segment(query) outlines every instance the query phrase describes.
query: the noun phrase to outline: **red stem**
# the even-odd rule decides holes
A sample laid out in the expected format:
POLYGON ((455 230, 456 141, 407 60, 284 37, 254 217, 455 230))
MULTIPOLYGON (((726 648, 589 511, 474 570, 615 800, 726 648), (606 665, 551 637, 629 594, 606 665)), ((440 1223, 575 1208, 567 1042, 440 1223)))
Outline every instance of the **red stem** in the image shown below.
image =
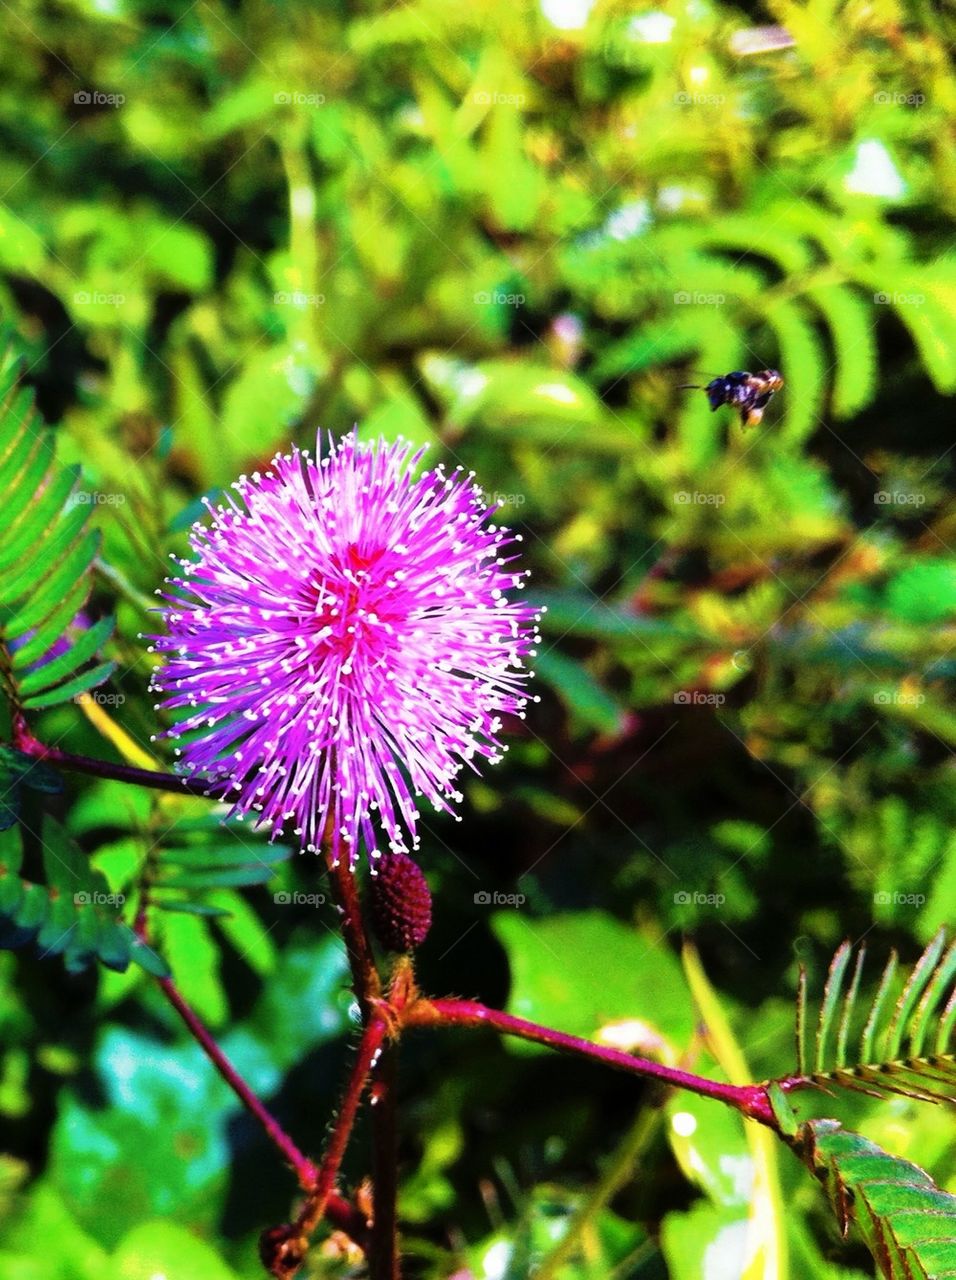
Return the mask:
POLYGON ((324 1215, 331 1218, 330 1208, 341 1162, 347 1146, 372 1066, 379 1053, 388 1030, 388 1024, 384 1018, 375 1016, 365 1028, 337 1117, 316 1178, 297 1224, 304 1236, 310 1235, 324 1215))
POLYGON ((400 1280, 398 1250, 396 1201, 397 1197, 397 1140, 396 1107, 397 1044, 384 1046, 372 1088, 373 1172, 373 1215, 369 1259, 371 1280, 400 1280))
POLYGON ((761 1085, 738 1086, 713 1081, 543 1026, 485 1006, 477 1002, 453 999, 420 1000, 407 1011, 404 1020, 405 1025, 484 1026, 565 1052, 569 1052, 635 1075, 658 1080, 666 1084, 729 1104, 745 1115, 777 1130, 778 1126, 765 1088, 761 1085))
POLYGON ((158 983, 164 994, 225 1081, 241 1100, 246 1108, 259 1120, 270 1139, 280 1151, 287 1162, 294 1170, 303 1189, 309 1189, 315 1184, 317 1172, 315 1165, 297 1147, 233 1067, 198 1016, 185 1001, 170 978, 158 978, 158 983))
MULTIPOLYGON (((369 1254, 370 1280, 400 1280, 397 1220, 397 1096, 398 1040, 384 1046, 381 1057, 376 1067, 372 1093, 373 1180, 373 1212, 369 1254)), ((399 1028, 405 1012, 418 998, 411 958, 407 956, 397 961, 393 970, 388 996, 388 1008, 399 1028)))
POLYGON ((67 770, 152 788, 195 795, 218 800, 211 782, 192 779, 179 775, 110 762, 65 751, 55 746, 45 744, 33 736, 22 717, 14 716, 12 744, 16 750, 34 759, 55 765, 67 770))
POLYGON ((371 1018, 373 1002, 381 995, 381 983, 366 931, 354 875, 344 861, 332 862, 329 855, 328 860, 329 882, 340 914, 340 926, 349 961, 355 993, 363 1013, 363 1019, 367 1025, 371 1018))
MULTIPOLYGON (((258 1119, 270 1139, 293 1169, 303 1190, 311 1192, 316 1185, 318 1174, 315 1164, 301 1152, 264 1105, 233 1067, 198 1016, 185 1001, 171 979, 158 978, 158 984, 168 1000, 222 1077, 250 1113, 258 1119)), ((328 1195, 325 1209, 326 1217, 361 1245, 367 1236, 367 1223, 361 1214, 345 1199, 336 1195, 328 1195)))

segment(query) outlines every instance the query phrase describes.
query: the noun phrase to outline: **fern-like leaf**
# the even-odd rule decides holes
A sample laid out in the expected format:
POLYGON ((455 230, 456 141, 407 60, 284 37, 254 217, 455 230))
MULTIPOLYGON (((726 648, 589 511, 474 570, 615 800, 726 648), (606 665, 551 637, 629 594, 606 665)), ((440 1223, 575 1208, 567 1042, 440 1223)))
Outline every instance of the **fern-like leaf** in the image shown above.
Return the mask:
POLYGON ((956 1102, 956 1054, 951 1050, 956 1022, 956 940, 948 946, 944 930, 939 931, 908 974, 900 974, 896 953, 891 953, 873 997, 865 1007, 859 997, 866 948, 861 945, 853 962, 852 947, 847 941, 834 953, 818 1014, 812 1063, 806 1049, 806 1031, 809 1021, 805 972, 801 971, 797 1002, 797 1075, 779 1083, 787 1090, 811 1084, 826 1088, 837 1086, 878 1096, 894 1093, 921 1100, 956 1102), (855 1035, 859 1036, 855 1053, 851 1051, 855 1035))
POLYGON ((44 956, 62 954, 67 968, 75 973, 97 960, 110 968, 123 972, 133 960, 150 973, 165 976, 169 973, 161 957, 138 938, 120 918, 121 897, 111 893, 104 877, 90 867, 87 858, 56 822, 47 816, 42 823, 41 858, 45 884, 23 874, 23 844, 20 830, 11 827, 0 835, 0 949, 15 949, 33 941, 44 956))
POLYGON ((248 840, 246 831, 237 823, 224 823, 214 815, 205 815, 192 820, 181 820, 175 827, 176 844, 158 844, 153 847, 143 874, 143 883, 151 906, 167 911, 206 916, 227 914, 221 908, 206 901, 207 894, 216 890, 242 888, 266 883, 275 875, 278 865, 290 857, 293 849, 289 846, 248 840))
POLYGON ((62 780, 59 774, 41 762, 7 746, 0 746, 0 832, 7 830, 15 823, 19 815, 23 789, 46 794, 56 794, 62 790, 62 780))
POLYGON ((956 1197, 939 1189, 925 1171, 913 1163, 891 1155, 862 1136, 844 1129, 835 1119, 820 1119, 807 1122, 786 1135, 787 1142, 825 1187, 844 1235, 855 1222, 884 1280, 936 1280, 956 1276, 956 1197))
POLYGON ((115 665, 109 662, 90 665, 113 627, 108 618, 71 638, 70 627, 89 597, 92 571, 99 544, 99 533, 86 529, 90 507, 76 499, 76 469, 61 469, 55 464, 52 437, 37 415, 30 390, 18 387, 18 363, 13 344, 0 336, 0 684, 17 709, 43 708, 67 701, 107 679, 115 665))

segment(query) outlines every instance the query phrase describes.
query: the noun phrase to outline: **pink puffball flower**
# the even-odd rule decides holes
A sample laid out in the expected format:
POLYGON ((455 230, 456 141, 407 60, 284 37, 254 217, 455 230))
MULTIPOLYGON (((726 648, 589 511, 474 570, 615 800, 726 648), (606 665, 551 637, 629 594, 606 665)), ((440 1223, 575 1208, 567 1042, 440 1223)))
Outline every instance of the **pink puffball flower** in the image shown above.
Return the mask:
POLYGON ((189 775, 209 782, 209 792, 233 803, 232 812, 271 825, 273 839, 291 828, 303 848, 314 852, 328 836, 334 861, 345 847, 353 864, 361 841, 374 860, 381 834, 395 853, 417 848, 418 796, 449 813, 462 798, 454 783, 463 764, 501 759, 501 713, 522 716, 539 612, 506 594, 525 583, 503 552, 520 538, 499 527, 472 475, 436 469, 414 476, 421 455, 404 442, 363 442, 350 434, 315 459, 305 450, 276 455, 269 471, 241 477, 220 507, 206 503, 212 521, 193 525, 190 540, 195 559, 178 561, 182 574, 167 580, 163 611, 167 634, 154 639, 164 657, 151 686, 166 697, 157 707, 184 714, 168 732, 189 775))

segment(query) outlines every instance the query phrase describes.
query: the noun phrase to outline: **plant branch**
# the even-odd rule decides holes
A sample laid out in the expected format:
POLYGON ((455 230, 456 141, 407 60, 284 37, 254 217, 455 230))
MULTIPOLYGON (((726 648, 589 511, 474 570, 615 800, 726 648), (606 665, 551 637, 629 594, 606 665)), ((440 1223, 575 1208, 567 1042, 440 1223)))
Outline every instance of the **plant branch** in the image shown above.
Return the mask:
POLYGON ((315 1185, 317 1174, 316 1166, 300 1150, 233 1067, 198 1016, 186 1002, 171 979, 158 977, 157 982, 166 998, 179 1015, 193 1037, 197 1041, 218 1071, 249 1112, 259 1120, 270 1139, 296 1173, 300 1186, 307 1191, 315 1185))
POLYGON ((340 1166, 345 1152, 372 1067, 378 1056, 389 1028, 386 1018, 374 1015, 364 1030, 334 1126, 316 1177, 295 1226, 303 1239, 310 1235, 324 1216, 333 1217, 329 1211, 340 1166))
POLYGON ((215 800, 220 798, 209 789, 215 784, 178 775, 121 764, 69 752, 42 742, 33 735, 22 716, 16 715, 13 722, 12 746, 24 755, 66 770, 151 788, 193 795, 215 800))
POLYGON ((327 854, 329 882, 339 913, 341 930, 349 961, 355 993, 363 1013, 363 1022, 369 1023, 374 1002, 381 996, 381 983, 364 922, 354 874, 341 859, 335 861, 327 854))
MULTIPOLYGON (((375 1070, 372 1092, 373 1182, 373 1220, 369 1256, 371 1280, 400 1280, 397 1225, 397 1096, 398 1044, 394 1042, 384 1046, 375 1070)), ((411 959, 403 956, 394 967, 388 995, 388 1012, 397 1027, 401 1026, 405 1010, 418 998, 411 959)))
MULTIPOLYGON (((320 1173, 313 1161, 304 1155, 228 1060, 198 1016, 186 1002, 171 979, 159 978, 157 982, 163 993, 221 1076, 246 1108, 260 1123, 268 1136, 295 1172, 301 1188, 311 1195, 317 1186, 320 1173)), ((331 1223, 351 1237, 362 1248, 366 1248, 368 1231, 366 1219, 349 1201, 331 1191, 325 1197, 323 1212, 331 1223)))
MULTIPOLYGON (((368 1042, 372 1049, 367 1065, 362 1068, 363 1054, 355 1064, 350 1085, 356 1093, 351 1117, 343 1131, 341 1148, 336 1158, 331 1146, 319 1167, 302 1152, 230 1062, 200 1018, 185 1000, 171 978, 156 978, 159 987, 190 1033, 246 1109, 259 1121, 269 1138, 295 1172, 300 1186, 307 1194, 306 1207, 320 1202, 319 1217, 324 1216, 338 1229, 346 1233, 365 1252, 368 1248, 368 1222, 366 1217, 346 1199, 335 1192, 334 1181, 371 1063, 388 1026, 386 1020, 378 1020, 372 1025, 382 1030, 371 1036, 372 1027, 367 1028, 363 1046, 368 1042), (360 1083, 355 1083, 360 1069, 362 1073, 360 1083), (330 1154, 334 1159, 334 1166, 329 1168, 330 1154)), ((141 908, 134 927, 139 937, 147 942, 147 915, 141 908)), ((343 1128, 341 1113, 336 1131, 343 1128)))
POLYGON ((373 1148, 373 1217, 369 1256, 371 1280, 400 1280, 397 1244, 397 1144, 396 1095, 398 1048, 395 1043, 384 1047, 376 1069, 371 1093, 373 1148))
POLYGON ((502 1033, 545 1045, 556 1050, 575 1054, 634 1075, 652 1079, 728 1104, 746 1116, 759 1121, 776 1130, 778 1126, 766 1089, 761 1085, 740 1086, 714 1081, 618 1050, 600 1045, 487 1007, 477 1002, 453 999, 421 1000, 407 1008, 402 1020, 404 1025, 490 1027, 502 1033))

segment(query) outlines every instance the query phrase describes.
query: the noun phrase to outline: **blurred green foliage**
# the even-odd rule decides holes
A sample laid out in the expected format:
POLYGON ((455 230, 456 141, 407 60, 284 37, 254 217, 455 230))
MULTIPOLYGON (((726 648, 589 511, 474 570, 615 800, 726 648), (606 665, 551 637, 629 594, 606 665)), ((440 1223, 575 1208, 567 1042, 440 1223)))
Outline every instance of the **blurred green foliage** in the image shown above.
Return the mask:
MULTIPOLYGON (((522 536, 536 596, 548 604, 536 707, 499 770, 468 784, 465 824, 429 821, 422 857, 436 896, 436 923, 419 965, 427 989, 473 994, 569 1030, 729 1074, 731 1059, 699 1038, 678 941, 690 931, 752 1079, 793 1068, 791 1005, 799 961, 820 988, 828 955, 845 935, 913 955, 951 916, 956 893, 953 670, 956 611, 951 393, 956 389, 952 15, 921 0, 774 0, 766 10, 701 0, 380 5, 138 0, 23 0, 2 10, 8 66, 0 94, 0 309, 13 324, 61 464, 80 463, 102 545, 89 614, 118 618, 106 655, 118 665, 96 701, 39 711, 38 731, 69 749, 141 763, 157 725, 147 691, 152 595, 207 496, 319 429, 409 437, 470 468, 522 536), (754 433, 680 384, 769 365, 787 383, 754 433), (740 35, 769 18, 786 26, 794 45, 743 55, 740 35), (524 901, 496 912, 475 895, 519 893, 524 901)), ((776 1163, 714 1104, 659 1098, 592 1067, 460 1034, 410 1040, 402 1064, 402 1215, 413 1276, 575 1280, 872 1275, 866 1250, 840 1240, 819 1190, 785 1151, 776 1163), (779 1271, 746 1269, 755 1239, 779 1271)), ((8 1154, 0 1165, 0 1278, 256 1277, 256 1232, 288 1215, 292 1181, 138 970, 77 974, 27 951, 2 955, 0 1098, 8 1154)), ((186 994, 306 1150, 319 1149, 343 1067, 352 1013, 330 907, 314 902, 276 908, 276 890, 317 895, 317 870, 295 858, 263 888, 240 873, 189 885, 189 847, 203 840, 203 803, 72 778, 50 803, 115 894, 151 864, 168 906, 157 942, 186 994)), ((912 1102, 851 1100, 826 1111, 956 1190, 951 1126, 912 1102)), ((330 1241, 308 1264, 316 1277, 359 1274, 330 1241)), ((40 799, 23 789, 25 822, 39 821, 40 799)), ((361 1133, 348 1176, 365 1173, 361 1133)))

